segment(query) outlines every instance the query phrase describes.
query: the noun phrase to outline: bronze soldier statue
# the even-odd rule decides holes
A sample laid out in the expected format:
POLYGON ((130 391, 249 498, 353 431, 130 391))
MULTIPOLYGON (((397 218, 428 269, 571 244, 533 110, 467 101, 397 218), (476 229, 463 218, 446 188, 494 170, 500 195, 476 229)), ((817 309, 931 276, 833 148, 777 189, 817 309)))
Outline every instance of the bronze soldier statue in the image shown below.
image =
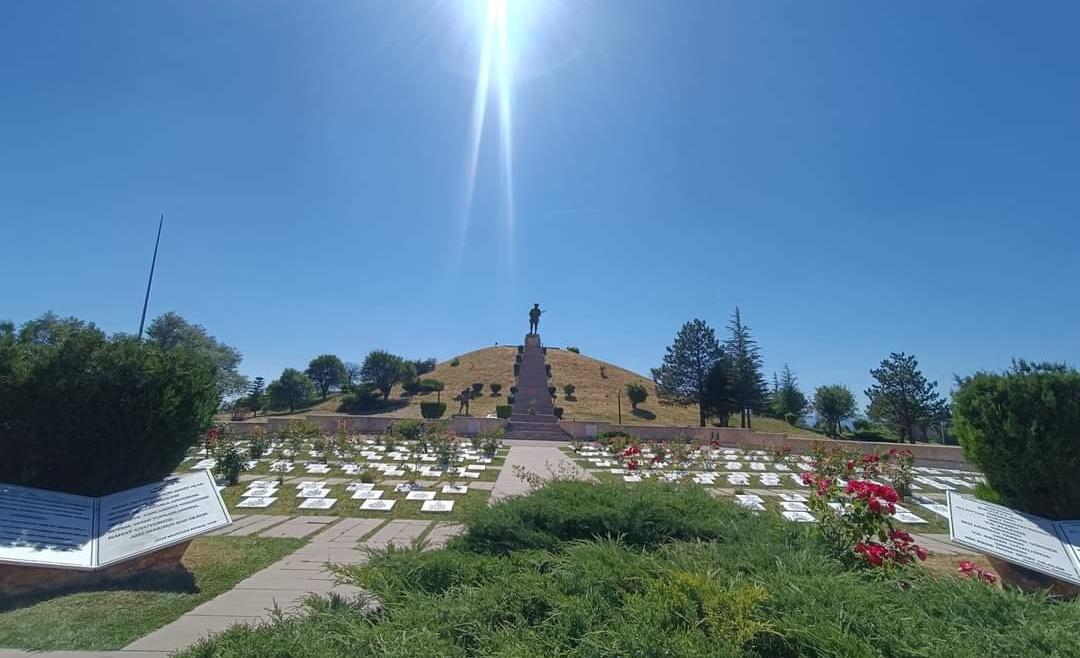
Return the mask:
POLYGON ((538 325, 541 315, 544 311, 541 310, 537 302, 529 312, 530 326, 529 334, 538 334, 538 325))
POLYGON ((466 388, 460 392, 458 396, 459 402, 459 409, 458 414, 462 414, 469 415, 469 402, 471 398, 471 388, 466 388))

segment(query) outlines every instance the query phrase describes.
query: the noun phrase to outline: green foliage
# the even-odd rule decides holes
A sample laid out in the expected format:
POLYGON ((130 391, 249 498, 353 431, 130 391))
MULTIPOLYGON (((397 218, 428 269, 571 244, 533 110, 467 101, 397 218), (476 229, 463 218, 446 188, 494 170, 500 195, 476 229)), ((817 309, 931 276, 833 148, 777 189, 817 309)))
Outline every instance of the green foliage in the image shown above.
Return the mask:
POLYGON ((328 396, 330 390, 345 386, 348 376, 343 362, 337 356, 330 354, 323 354, 313 359, 304 373, 313 383, 324 401, 328 396))
POLYGON ((380 471, 372 468, 366 468, 358 474, 358 480, 362 483, 374 483, 383 478, 380 471))
POLYGON ((368 354, 361 367, 361 377, 364 382, 374 384, 376 389, 382 393, 383 401, 387 400, 394 385, 415 376, 412 367, 401 357, 382 350, 375 350, 368 354))
POLYGON ((513 372, 516 377, 520 374, 520 363, 515 363, 513 367, 513 372))
POLYGON ((178 466, 187 450, 209 426, 218 401, 216 365, 204 351, 180 343, 165 348, 124 335, 109 337, 91 324, 72 318, 61 319, 51 314, 25 324, 17 333, 12 323, 0 323, 0 441, 5 455, 0 464, 0 482, 93 496, 99 496, 162 479, 178 466))
POLYGON ((422 401, 420 404, 422 418, 433 419, 441 418, 445 414, 447 406, 446 402, 440 402, 422 401))
POLYGON ((722 426, 727 426, 731 414, 739 410, 739 402, 736 400, 733 385, 732 363, 731 359, 725 357, 716 361, 709 370, 704 385, 704 390, 702 396, 701 405, 705 418, 713 417, 718 418, 722 426))
POLYGON ((481 382, 475 382, 471 384, 472 393, 471 394, 473 399, 481 397, 482 391, 485 385, 481 382))
POLYGON ((750 420, 752 412, 759 412, 764 408, 767 400, 767 389, 762 369, 762 358, 756 342, 751 338, 749 328, 742 322, 740 310, 737 306, 728 327, 730 335, 723 348, 729 360, 728 371, 730 379, 732 400, 741 417, 740 427, 749 428, 751 424, 750 420))
POLYGON ((263 377, 259 376, 254 378, 248 390, 248 394, 244 402, 245 406, 251 409, 254 415, 266 405, 265 380, 263 377))
POLYGON ((153 320, 147 329, 148 340, 164 350, 182 346, 194 350, 213 362, 215 369, 215 382, 220 403, 244 393, 248 387, 248 380, 237 371, 242 358, 238 350, 219 341, 212 336, 200 325, 190 323, 171 311, 153 320))
POLYGON ((694 404, 699 406, 700 425, 705 427, 706 409, 704 404, 706 380, 710 371, 723 355, 714 331, 703 321, 696 319, 684 324, 667 350, 660 367, 651 370, 656 384, 656 391, 661 403, 688 406, 694 404))
POLYGON ((496 415, 500 418, 505 419, 511 417, 513 409, 512 404, 508 404, 504 405, 496 405, 496 415))
POLYGON ((918 362, 914 356, 902 353, 891 353, 889 357, 881 362, 880 367, 869 371, 877 382, 864 392, 870 401, 867 413, 870 419, 884 422, 896 432, 902 442, 909 439, 913 444, 919 431, 925 432, 926 424, 945 420, 949 414, 948 405, 936 391, 937 383, 928 381, 918 369, 918 362))
POLYGON ((459 358, 456 357, 451 360, 450 365, 452 367, 457 367, 461 364, 459 358))
POLYGON ((571 400, 575 392, 576 388, 573 383, 569 383, 564 385, 563 389, 566 400, 571 400))
POLYGON ((1080 371, 1063 366, 1016 361, 1011 370, 1001 374, 981 372, 962 381, 954 397, 955 431, 967 457, 983 471, 990 487, 1004 504, 1026 512, 1057 520, 1080 519, 1080 486, 1076 480, 1080 471, 1080 371))
POLYGON ((548 391, 550 396, 553 398, 555 397, 557 389, 555 386, 548 386, 548 391))
POLYGON ((382 394, 374 383, 364 382, 350 388, 348 393, 342 396, 338 411, 346 413, 361 413, 378 409, 382 404, 382 394))
POLYGON ((805 414, 809 405, 807 398, 798 387, 797 378, 786 363, 781 375, 775 382, 769 407, 771 412, 775 417, 783 419, 791 425, 798 425, 805 414))
POLYGON ((644 383, 636 381, 627 384, 625 389, 633 410, 637 410, 637 405, 646 401, 648 397, 648 390, 644 383))
POLYGON ((545 364, 545 369, 547 377, 551 377, 552 368, 551 364, 545 364))
POLYGON ((413 395, 417 394, 421 391, 422 387, 421 381, 415 378, 402 382, 401 386, 403 391, 409 395, 413 395))
POLYGON ((430 358, 426 359, 418 359, 408 362, 411 364, 413 372, 417 377, 427 374, 435 370, 437 363, 436 358, 430 358))
POLYGON ((489 388, 493 396, 498 396, 502 389, 502 384, 498 382, 493 382, 489 384, 489 388))
POLYGON ((270 445, 270 441, 266 431, 261 428, 257 428, 248 435, 248 448, 251 459, 260 459, 269 449, 270 445))
POLYGON ((213 453, 213 457, 216 461, 214 471, 220 476, 226 479, 229 486, 235 486, 239 481, 239 476, 243 470, 245 461, 244 457, 235 444, 236 437, 229 434, 223 436, 217 444, 213 453))
POLYGON ((580 351, 578 347, 574 346, 570 346, 566 347, 566 351, 572 352, 576 354, 580 354, 580 351))
POLYGON ((485 430, 480 433, 479 438, 479 448, 486 457, 494 457, 505 435, 503 428, 497 428, 492 430, 485 430))
POLYGON ((564 412, 564 408, 557 406, 553 408, 553 415, 558 419, 562 419, 564 412))
POLYGON ((509 390, 511 395, 516 395, 518 392, 518 388, 515 384, 509 388, 509 390))
POLYGON ((755 515, 707 495, 701 488, 644 482, 636 485, 554 482, 526 497, 515 497, 479 510, 467 522, 467 532, 440 551, 388 548, 374 554, 366 564, 339 568, 339 577, 364 589, 381 604, 376 613, 341 600, 314 599, 310 615, 277 620, 264 627, 237 626, 193 646, 181 658, 254 658, 258 657, 335 658, 376 655, 415 657, 522 656, 527 658, 621 656, 780 658, 799 656, 881 658, 1074 655, 1080 604, 1002 591, 952 577, 935 577, 912 570, 872 577, 847 570, 814 540, 816 529, 783 522, 774 514, 755 515))
POLYGON ((315 395, 315 388, 311 380, 294 368, 286 368, 278 379, 270 384, 267 389, 267 393, 271 408, 278 409, 287 409, 291 414, 298 408, 306 406, 315 395))
POLYGON ((444 390, 445 385, 441 380, 427 378, 420 380, 420 392, 425 393, 440 391, 444 390))
POLYGON ((394 428, 395 433, 405 441, 416 441, 424 432, 424 423, 416 419, 409 419, 396 422, 394 428))
POLYGON ((854 416, 856 412, 856 401, 853 392, 842 384, 819 386, 815 391, 813 405, 814 410, 824 422, 826 435, 834 437, 839 436, 842 422, 854 416))
POLYGON ((507 401, 509 405, 513 405, 514 404, 516 400, 516 396, 512 395, 507 397, 507 401))

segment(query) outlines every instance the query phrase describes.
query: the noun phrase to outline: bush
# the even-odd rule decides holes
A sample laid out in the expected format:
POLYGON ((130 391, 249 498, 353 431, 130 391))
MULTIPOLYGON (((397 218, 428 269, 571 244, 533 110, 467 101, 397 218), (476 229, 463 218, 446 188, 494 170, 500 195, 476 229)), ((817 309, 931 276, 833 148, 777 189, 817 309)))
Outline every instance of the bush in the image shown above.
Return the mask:
POLYGON ((435 379, 422 379, 420 382, 420 393, 427 393, 445 390, 444 389, 445 385, 442 381, 435 379))
POLYGON ((551 376, 551 372, 552 368, 551 364, 545 364, 546 375, 550 378, 551 376))
POLYGON ((508 404, 504 405, 496 405, 496 413, 497 417, 503 419, 510 418, 513 409, 512 404, 508 404))
POLYGON ((472 398, 475 399, 480 397, 484 388, 484 384, 480 382, 475 382, 471 384, 472 392, 472 398))
POLYGON ((520 365, 521 364, 517 363, 513 365, 513 372, 516 377, 520 374, 520 365))
POLYGON ((345 413, 360 413, 375 410, 384 406, 382 396, 375 384, 371 383, 362 383, 351 388, 349 392, 342 396, 338 411, 345 413))
POLYGON ((515 396, 518 392, 518 387, 516 385, 509 387, 510 394, 515 396))
POLYGON ((442 402, 434 402, 424 401, 420 403, 422 417, 428 419, 435 419, 440 418, 446 413, 447 404, 442 402))
POLYGON ((549 395, 553 398, 555 397, 557 388, 554 386, 549 386, 548 389, 549 395))
POLYGON ((235 486, 239 481, 239 477, 244 468, 245 458, 235 446, 235 437, 230 431, 222 436, 213 453, 213 458, 217 461, 213 470, 227 481, 228 486, 235 486))
POLYGON ((564 411, 563 407, 554 407, 553 412, 554 416, 558 419, 562 419, 564 412, 564 411))
POLYGON ((502 388, 502 384, 498 382, 493 382, 489 384, 489 388, 491 391, 493 396, 498 396, 502 388))
POLYGON ((261 428, 258 428, 249 435, 248 442, 249 448, 248 448, 251 459, 259 459, 266 453, 269 448, 270 444, 266 431, 261 428))
POLYGON ((1077 482, 1080 465, 1080 372, 1063 366, 1017 361, 1010 371, 1001 374, 979 373, 963 381, 954 398, 955 432, 967 457, 983 471, 990 487, 1002 503, 1019 510, 1056 520, 1080 519, 1080 486, 1077 482))
POLYGON ((642 382, 635 382, 627 383, 625 389, 633 410, 636 410, 638 404, 645 402, 648 396, 648 390, 642 382))
POLYGON ((0 482, 97 497, 163 479, 179 465, 188 450, 209 427, 218 404, 214 363, 203 352, 184 346, 163 348, 123 335, 109 337, 91 324, 49 315, 25 324, 18 333, 10 323, 0 323, 0 441, 4 457, 0 464, 0 482))
POLYGON ((420 381, 416 379, 411 379, 402 383, 401 386, 404 392, 411 395, 417 394, 423 389, 420 381))
POLYGON ((424 432, 424 423, 416 419, 408 419, 397 422, 394 426, 394 432, 405 441, 417 441, 424 432))
POLYGON ((508 404, 512 405, 514 404, 516 400, 516 396, 512 395, 508 396, 507 400, 508 404))
POLYGON ((574 346, 570 346, 566 347, 566 351, 572 352, 576 354, 580 354, 580 351, 578 347, 574 346))
POLYGON ((563 386, 565 396, 567 400, 571 400, 575 392, 576 388, 573 384, 569 383, 563 386))
POLYGON ((457 367, 461 364, 459 358, 456 357, 451 360, 450 365, 452 367, 457 367))

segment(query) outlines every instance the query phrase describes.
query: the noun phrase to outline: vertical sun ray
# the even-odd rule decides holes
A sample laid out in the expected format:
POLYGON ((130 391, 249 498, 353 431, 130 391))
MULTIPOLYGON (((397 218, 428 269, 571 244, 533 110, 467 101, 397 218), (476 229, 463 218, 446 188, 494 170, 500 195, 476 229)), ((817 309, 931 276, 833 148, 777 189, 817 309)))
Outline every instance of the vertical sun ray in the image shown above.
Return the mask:
POLYGON ((471 213, 476 181, 480 148, 490 87, 492 52, 494 45, 497 22, 497 8, 495 2, 489 1, 487 7, 483 39, 481 48, 477 81, 473 101, 472 119, 470 125, 469 143, 464 204, 460 226, 458 256, 460 261, 463 254, 471 213))
POLYGON ((508 40, 507 0, 492 0, 497 9, 499 49, 498 89, 499 93, 499 106, 501 137, 501 148, 504 209, 503 225, 506 241, 506 252, 508 259, 512 264, 513 251, 514 211, 513 146, 512 140, 513 130, 511 96, 512 74, 508 40))

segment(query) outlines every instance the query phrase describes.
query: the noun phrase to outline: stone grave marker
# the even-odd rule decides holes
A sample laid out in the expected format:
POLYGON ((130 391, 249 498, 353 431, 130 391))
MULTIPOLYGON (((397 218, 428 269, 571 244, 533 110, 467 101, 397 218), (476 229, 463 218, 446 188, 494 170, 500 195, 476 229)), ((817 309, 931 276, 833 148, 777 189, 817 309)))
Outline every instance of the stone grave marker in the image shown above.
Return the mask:
POLYGON ((326 498, 312 498, 303 501, 298 507, 300 509, 310 509, 327 510, 333 507, 336 502, 336 499, 326 498))
POLYGON ((430 500, 425 500, 421 506, 421 512, 435 512, 439 513, 452 512, 454 505, 454 501, 430 500))
POLYGON ((366 499, 360 506, 360 509, 366 511, 390 511, 394 506, 397 500, 366 499))

